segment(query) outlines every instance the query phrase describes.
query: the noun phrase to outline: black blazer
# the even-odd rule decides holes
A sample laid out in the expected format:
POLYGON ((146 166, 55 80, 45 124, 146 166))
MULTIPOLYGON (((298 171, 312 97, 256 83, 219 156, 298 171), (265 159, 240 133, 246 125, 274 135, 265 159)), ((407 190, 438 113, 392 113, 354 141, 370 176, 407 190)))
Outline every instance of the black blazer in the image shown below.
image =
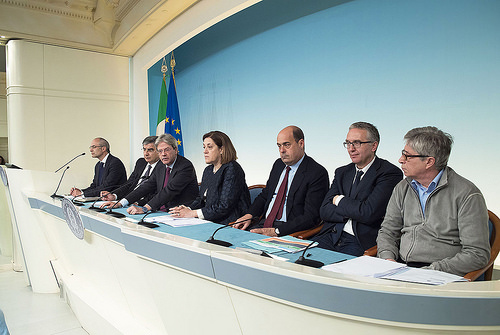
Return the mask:
MULTIPOLYGON (((337 168, 333 182, 321 206, 320 213, 321 219, 325 221, 322 232, 328 229, 332 229, 336 223, 345 223, 349 218, 352 219, 353 230, 360 244, 365 250, 368 249, 376 244, 376 238, 385 214, 386 208, 394 187, 398 182, 402 180, 402 172, 398 167, 387 161, 376 157, 372 165, 360 181, 355 193, 348 196, 355 174, 355 167, 353 163, 337 168), (332 202, 335 195, 345 195, 336 207, 332 202)), ((336 235, 342 232, 337 230, 336 235)))
POLYGON ((99 162, 95 164, 95 171, 93 181, 89 187, 82 190, 84 193, 85 197, 99 196, 101 191, 110 191, 116 188, 125 183, 127 179, 125 166, 123 164, 120 159, 110 154, 109 155, 104 166, 103 173, 102 184, 98 186, 99 174, 98 168, 99 162))
POLYGON ((168 208, 183 204, 188 205, 192 203, 197 196, 199 190, 195 170, 191 162, 183 156, 178 155, 173 168, 170 174, 168 182, 165 188, 162 187, 165 179, 166 167, 163 163, 159 162, 154 170, 154 172, 148 180, 144 182, 136 189, 126 196, 127 202, 133 203, 150 194, 155 194, 147 204, 154 210, 157 210, 164 205, 168 208))
MULTIPOLYGON (((326 193, 328 190, 329 182, 327 170, 310 157, 306 155, 296 172, 288 193, 286 205, 286 212, 287 222, 279 225, 280 235, 287 235, 299 231, 311 228, 318 224, 319 220, 319 209, 326 193)), ((249 213, 255 216, 264 216, 272 199, 275 190, 282 172, 285 168, 285 165, 280 158, 275 162, 270 173, 266 186, 256 198, 250 208, 249 213)))
MULTIPOLYGON (((112 191, 111 193, 116 194, 118 201, 124 197, 134 190, 141 178, 142 173, 147 165, 148 164, 144 158, 139 158, 136 162, 134 169, 127 181, 127 182, 120 187, 112 191)), ((142 205, 152 198, 152 197, 145 196, 145 197, 138 201, 139 205, 142 205)), ((155 167, 150 173, 149 176, 151 177, 158 166, 161 165, 161 162, 158 162, 155 167)), ((142 181, 145 182, 146 180, 142 181)))
POLYGON ((223 224, 227 224, 236 220, 247 212, 250 205, 250 194, 245 179, 245 174, 241 166, 235 160, 222 165, 214 175, 213 170, 213 165, 207 166, 204 171, 198 197, 189 207, 192 209, 201 209, 204 219, 223 224))

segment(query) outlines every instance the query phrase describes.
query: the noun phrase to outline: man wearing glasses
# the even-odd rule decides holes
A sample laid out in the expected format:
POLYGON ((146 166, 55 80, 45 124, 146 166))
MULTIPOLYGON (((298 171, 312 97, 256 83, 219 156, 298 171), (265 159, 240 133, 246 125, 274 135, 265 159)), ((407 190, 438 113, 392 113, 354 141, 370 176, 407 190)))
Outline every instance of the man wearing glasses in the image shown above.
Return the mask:
POLYGON ((387 204, 394 187, 402 178, 402 174, 399 168, 387 161, 377 157, 376 153, 380 139, 379 132, 375 126, 366 122, 356 122, 350 126, 344 144, 352 162, 336 169, 333 182, 321 206, 320 215, 324 223, 322 231, 313 239, 319 242, 319 247, 357 256, 362 255, 365 250, 375 245, 377 234, 384 216, 387 204))
POLYGON ((301 129, 295 126, 288 126, 279 132, 277 139, 277 146, 281 157, 275 161, 265 188, 261 192, 254 201, 250 208, 249 213, 239 218, 233 227, 240 229, 245 229, 250 226, 251 232, 257 233, 269 236, 279 236, 288 235, 294 232, 312 228, 319 223, 319 208, 322 200, 328 189, 328 174, 326 169, 305 153, 305 146, 304 135, 301 129), (260 221, 251 226, 252 218, 261 217, 260 221))
POLYGON ((98 159, 99 161, 95 166, 95 171, 93 181, 89 187, 81 190, 77 188, 72 188, 70 192, 71 196, 81 196, 90 197, 99 196, 100 192, 106 190, 108 191, 116 188, 125 183, 127 179, 125 166, 123 164, 120 159, 110 154, 110 146, 108 141, 103 138, 98 137, 98 138, 93 139, 89 148, 92 157, 98 159))
POLYGON ((191 204, 197 196, 199 192, 195 169, 193 165, 189 160, 182 156, 178 155, 177 141, 171 134, 162 134, 157 139, 155 143, 161 161, 150 178, 120 201, 121 206, 126 206, 131 203, 133 203, 150 194, 155 194, 143 207, 132 205, 126 210, 130 214, 141 214, 149 211, 166 210, 174 206, 191 204))
POLYGON ((434 127, 423 127, 410 130, 404 137, 406 144, 399 160, 406 178, 396 186, 392 195, 377 239, 378 257, 402 262, 415 267, 425 267, 462 276, 469 272, 482 268, 489 260, 490 253, 487 209, 484 198, 479 190, 473 183, 459 175, 447 165, 453 141, 450 135, 434 127))
MULTIPOLYGON (((159 155, 156 149, 155 142, 158 136, 147 136, 142 143, 143 157, 137 160, 133 171, 125 184, 111 192, 103 191, 101 193, 102 200, 108 201, 100 207, 110 207, 114 206, 113 208, 121 207, 121 204, 116 204, 112 201, 121 199, 141 185, 144 182, 150 178, 158 164, 159 159, 159 155)), ((138 205, 144 205, 154 194, 148 195, 138 201, 138 205)))

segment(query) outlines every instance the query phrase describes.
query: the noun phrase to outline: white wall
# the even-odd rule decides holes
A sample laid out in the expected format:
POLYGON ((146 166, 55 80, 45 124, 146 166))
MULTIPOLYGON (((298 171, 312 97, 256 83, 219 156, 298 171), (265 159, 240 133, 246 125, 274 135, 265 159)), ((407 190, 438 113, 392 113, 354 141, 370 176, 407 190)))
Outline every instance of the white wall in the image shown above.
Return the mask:
MULTIPOLYGON (((16 40, 7 43, 7 101, 9 148, 9 162, 27 169, 54 171, 79 153, 86 152, 85 156, 72 163, 67 175, 76 174, 85 176, 90 185, 96 160, 91 158, 88 147, 92 139, 99 136, 107 139, 110 143, 112 153, 122 159, 128 169, 129 165, 129 63, 128 58, 16 40)), ((81 187, 88 185, 75 185, 81 187)))

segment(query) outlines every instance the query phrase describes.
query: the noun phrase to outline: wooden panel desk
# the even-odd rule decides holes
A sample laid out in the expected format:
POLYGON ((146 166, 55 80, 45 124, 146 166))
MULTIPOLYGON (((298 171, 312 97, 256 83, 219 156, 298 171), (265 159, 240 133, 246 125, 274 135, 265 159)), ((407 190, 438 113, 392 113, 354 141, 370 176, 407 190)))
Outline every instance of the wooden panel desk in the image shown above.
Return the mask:
MULTIPOLYGON (((33 289, 38 286, 34 280, 59 286, 84 328, 91 334, 289 334, 340 332, 349 333, 417 334, 500 333, 500 282, 455 283, 439 286, 431 286, 344 275, 264 257, 204 242, 219 225, 210 223, 186 228, 163 227, 151 230, 123 219, 118 219, 83 208, 78 209, 85 228, 84 239, 80 240, 73 235, 65 221, 60 202, 49 197, 52 192, 29 183, 41 179, 57 185, 58 175, 33 171, 8 171, 10 193, 16 203, 13 210, 30 212, 29 220, 17 220, 23 247, 41 250, 38 256, 28 252, 36 261, 25 261, 30 273, 41 272, 30 276, 33 289)), ((239 245, 243 240, 256 239, 259 235, 228 228, 218 232, 216 237, 239 245)), ((312 257, 330 262, 341 259, 344 255, 315 248, 311 250, 312 257)))

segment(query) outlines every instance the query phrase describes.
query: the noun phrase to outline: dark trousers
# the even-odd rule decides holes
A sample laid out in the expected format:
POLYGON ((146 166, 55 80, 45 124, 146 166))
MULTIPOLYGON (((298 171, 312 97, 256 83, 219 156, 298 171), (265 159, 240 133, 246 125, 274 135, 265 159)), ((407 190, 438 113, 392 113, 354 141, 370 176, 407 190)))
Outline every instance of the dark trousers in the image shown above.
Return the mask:
POLYGON ((362 247, 359 243, 356 237, 346 232, 342 231, 340 237, 336 237, 334 233, 330 233, 311 239, 319 243, 318 247, 355 256, 359 256, 363 255, 364 251, 362 247), (334 239, 338 240, 334 244, 334 239))

